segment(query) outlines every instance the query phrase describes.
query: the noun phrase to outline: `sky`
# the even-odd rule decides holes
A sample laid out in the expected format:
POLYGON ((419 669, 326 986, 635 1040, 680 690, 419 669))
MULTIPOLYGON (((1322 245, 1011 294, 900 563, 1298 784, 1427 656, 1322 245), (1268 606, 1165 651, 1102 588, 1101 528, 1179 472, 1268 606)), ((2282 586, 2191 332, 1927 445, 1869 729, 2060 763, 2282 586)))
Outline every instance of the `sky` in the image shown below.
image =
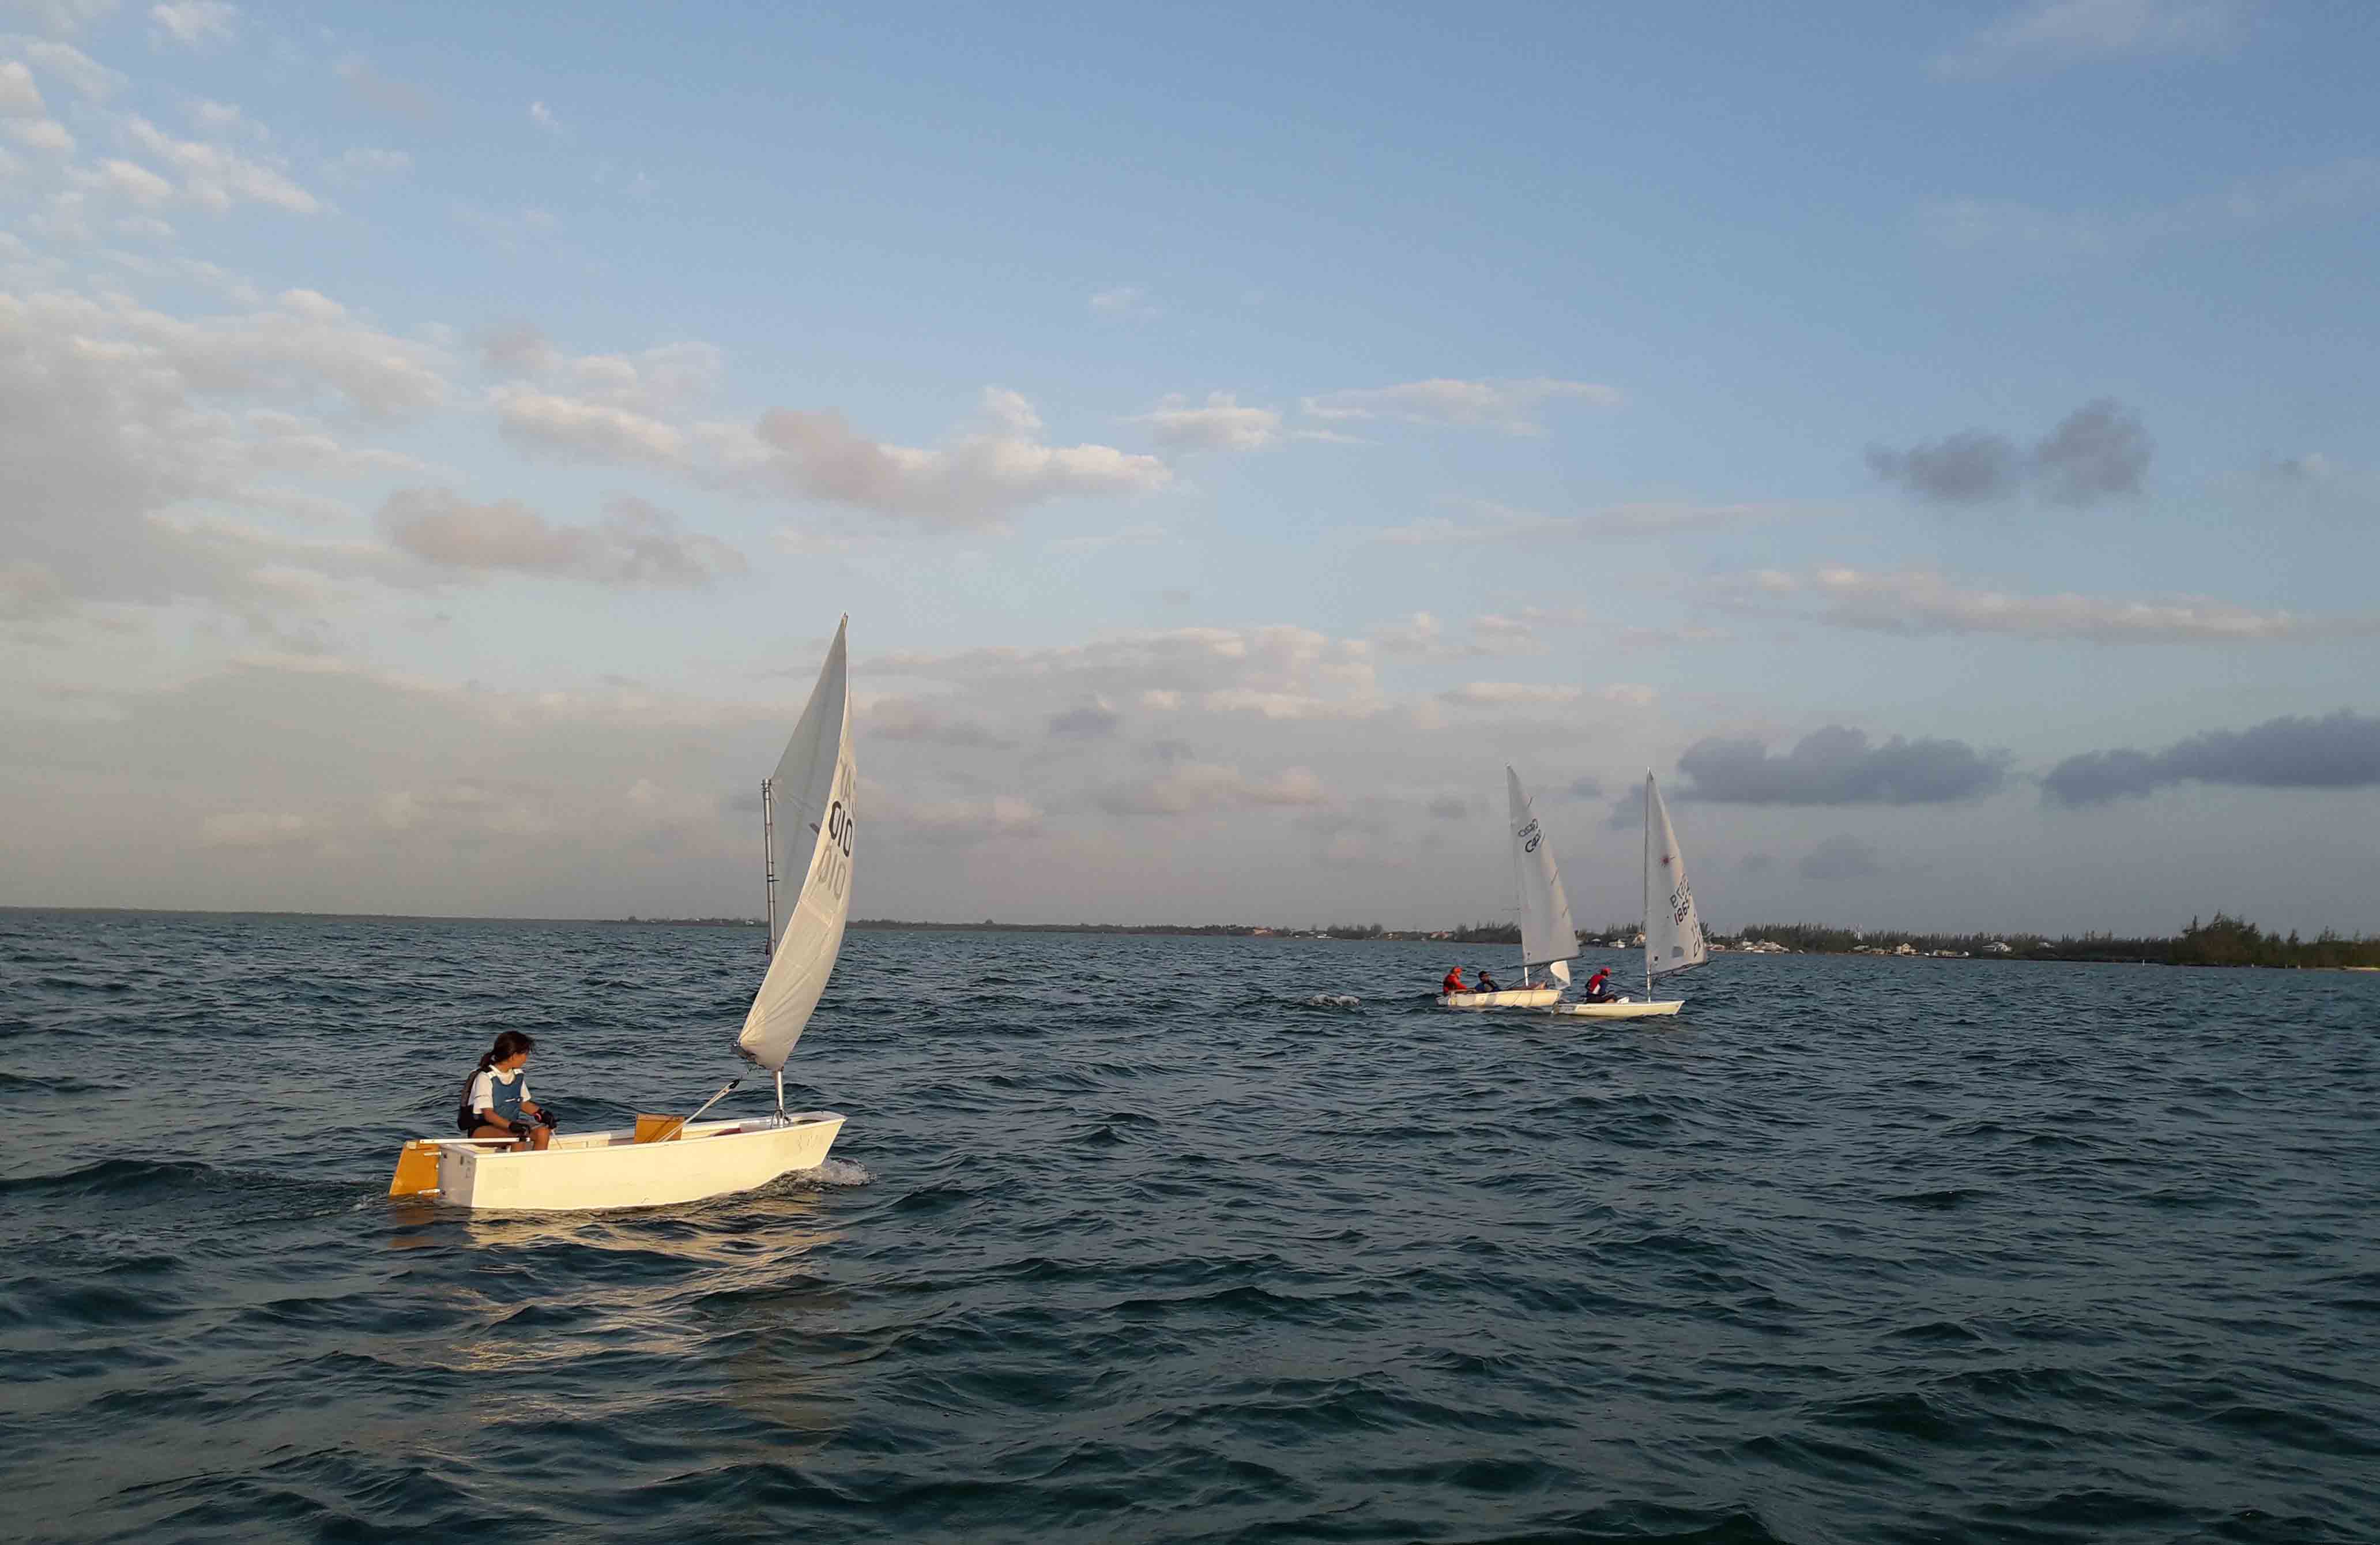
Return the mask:
POLYGON ((281 6, 208 0, 0 3, 0 904, 563 916, 758 914, 759 790, 847 612, 861 797, 855 913, 913 918, 1445 925, 1512 915, 1503 767, 1532 789, 1585 928, 1638 917, 1641 780, 1658 776, 1712 927, 1790 921, 1941 930, 2170 931, 2218 907, 2282 930, 2380 932, 2379 118, 2380 7, 2197 0, 1981 0, 1972 5, 757 6, 281 6))

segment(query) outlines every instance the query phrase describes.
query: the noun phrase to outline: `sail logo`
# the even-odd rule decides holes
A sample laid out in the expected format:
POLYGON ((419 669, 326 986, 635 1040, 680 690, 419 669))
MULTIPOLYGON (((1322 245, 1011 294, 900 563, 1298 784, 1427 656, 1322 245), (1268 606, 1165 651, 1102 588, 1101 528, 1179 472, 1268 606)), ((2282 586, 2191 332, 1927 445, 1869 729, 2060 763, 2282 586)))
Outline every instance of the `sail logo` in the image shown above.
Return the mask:
POLYGON ((819 858, 811 879, 811 886, 840 900, 846 891, 851 871, 856 817, 851 803, 853 774, 846 765, 839 781, 840 797, 832 801, 822 827, 819 858))
POLYGON ((1533 820, 1517 833, 1523 840, 1523 852, 1535 854, 1543 839, 1538 821, 1533 820))

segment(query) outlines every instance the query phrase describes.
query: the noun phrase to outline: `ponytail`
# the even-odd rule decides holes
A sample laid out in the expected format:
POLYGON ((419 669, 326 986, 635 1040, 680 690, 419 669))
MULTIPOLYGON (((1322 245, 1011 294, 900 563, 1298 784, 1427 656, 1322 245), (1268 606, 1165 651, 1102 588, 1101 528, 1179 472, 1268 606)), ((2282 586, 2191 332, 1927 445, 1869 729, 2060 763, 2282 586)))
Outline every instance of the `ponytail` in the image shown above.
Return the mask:
POLYGON ((491 1051, 481 1055, 473 1075, 468 1078, 464 1097, 464 1103, 468 1109, 471 1086, 480 1073, 489 1072, 497 1064, 521 1052, 534 1051, 534 1039, 525 1032, 507 1030, 497 1035, 491 1051))

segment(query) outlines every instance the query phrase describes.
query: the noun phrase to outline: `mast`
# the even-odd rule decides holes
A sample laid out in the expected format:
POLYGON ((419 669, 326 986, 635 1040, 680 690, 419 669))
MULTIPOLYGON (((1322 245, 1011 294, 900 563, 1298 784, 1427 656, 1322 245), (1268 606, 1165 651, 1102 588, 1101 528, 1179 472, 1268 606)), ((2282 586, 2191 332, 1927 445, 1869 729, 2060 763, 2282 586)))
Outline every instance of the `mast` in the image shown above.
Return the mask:
POLYGON ((1648 771, 1645 785, 1642 920, 1645 985, 1645 998, 1648 1003, 1653 1000, 1653 966, 1654 932, 1650 919, 1652 906, 1650 844, 1652 802, 1654 784, 1652 773, 1648 771))
POLYGON ((764 958, 772 956, 777 935, 775 919, 776 882, 774 858, 772 793, 772 780, 764 778, 761 784, 764 833, 764 868, 768 932, 764 946, 764 958))

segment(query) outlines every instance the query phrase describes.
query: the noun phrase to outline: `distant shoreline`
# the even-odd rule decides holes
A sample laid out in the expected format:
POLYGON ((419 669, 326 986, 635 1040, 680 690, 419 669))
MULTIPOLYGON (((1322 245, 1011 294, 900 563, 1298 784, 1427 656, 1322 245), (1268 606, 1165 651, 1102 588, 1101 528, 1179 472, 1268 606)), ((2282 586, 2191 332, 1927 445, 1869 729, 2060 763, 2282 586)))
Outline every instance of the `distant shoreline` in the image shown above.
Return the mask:
MULTIPOLYGON (((1876 957, 2329 969, 2380 973, 2380 937, 2349 938, 2327 932, 2310 942, 2264 932, 2247 922, 2219 913, 2173 937, 2086 935, 2051 940, 2033 933, 1961 934, 1851 931, 1804 923, 1756 925, 1735 936, 1713 935, 1713 954, 1863 955, 1876 957)), ((1506 923, 1477 923, 1440 931, 1393 931, 1368 924, 1297 929, 1243 923, 1200 925, 1118 923, 931 922, 877 918, 851 919, 852 931, 1061 934, 1368 943, 1436 943, 1458 952, 1519 945, 1518 927, 1506 923)), ((314 918, 395 922, 474 922, 528 926, 765 929, 764 918, 735 917, 650 918, 539 918, 426 914, 0 906, 0 915, 54 913, 96 916, 314 918)), ((1632 923, 1581 935, 1581 949, 1634 950, 1632 923)))

